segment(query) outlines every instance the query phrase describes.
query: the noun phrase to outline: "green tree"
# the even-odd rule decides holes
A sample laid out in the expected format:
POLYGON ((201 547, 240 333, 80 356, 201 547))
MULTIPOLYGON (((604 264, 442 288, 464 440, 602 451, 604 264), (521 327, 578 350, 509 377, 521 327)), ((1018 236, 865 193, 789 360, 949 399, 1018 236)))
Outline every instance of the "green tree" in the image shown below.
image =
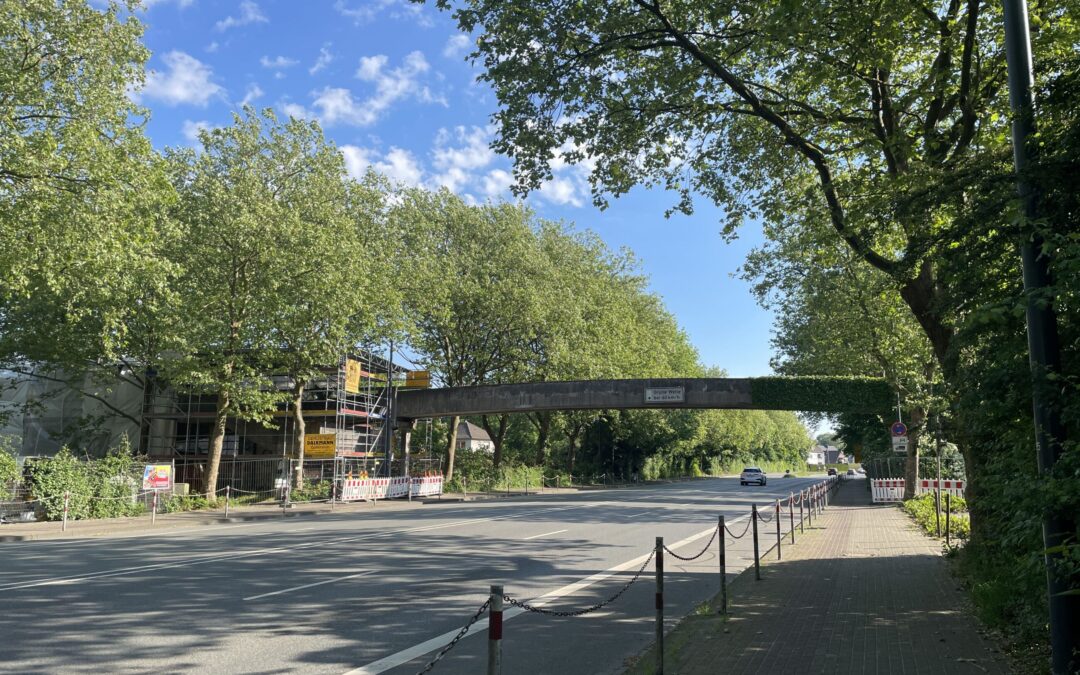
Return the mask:
POLYGON ((111 3, 101 12, 78 0, 59 3, 46 0, 6 3, 0 19, 0 193, 0 364, 27 376, 59 379, 93 397, 95 383, 116 381, 118 362, 133 384, 141 384, 141 368, 136 365, 149 339, 142 330, 146 316, 156 312, 175 268, 162 253, 173 235, 161 215, 173 197, 162 164, 141 130, 145 112, 132 102, 129 92, 140 87, 148 52, 141 43, 142 27, 129 11, 134 5, 111 3))
MULTIPOLYGON (((447 191, 432 193, 417 190, 409 192, 395 214, 409 228, 411 256, 426 261, 427 279, 422 298, 411 308, 413 329, 412 346, 422 354, 423 363, 446 386, 469 386, 504 381, 507 375, 518 370, 545 317, 546 300, 535 280, 546 277, 531 228, 532 216, 525 208, 508 204, 470 206, 447 191)), ((457 418, 452 418, 447 445, 447 478, 453 478, 457 418)), ((501 437, 495 449, 495 466, 501 459, 501 437)))
POLYGON ((210 437, 205 489, 207 498, 213 501, 223 443, 229 418, 255 420, 266 424, 283 395, 273 387, 268 377, 283 361, 283 346, 294 352, 287 366, 300 384, 308 378, 315 364, 338 350, 347 341, 349 324, 360 316, 354 295, 328 285, 328 279, 342 281, 341 270, 328 270, 332 263, 353 264, 337 257, 337 245, 354 251, 355 229, 346 207, 348 194, 342 160, 313 124, 296 120, 280 123, 269 110, 258 115, 249 109, 230 126, 201 133, 201 151, 177 150, 170 152, 173 180, 180 198, 173 214, 183 233, 172 255, 184 268, 176 286, 178 301, 175 307, 176 357, 167 363, 169 381, 217 396, 217 405, 210 437))

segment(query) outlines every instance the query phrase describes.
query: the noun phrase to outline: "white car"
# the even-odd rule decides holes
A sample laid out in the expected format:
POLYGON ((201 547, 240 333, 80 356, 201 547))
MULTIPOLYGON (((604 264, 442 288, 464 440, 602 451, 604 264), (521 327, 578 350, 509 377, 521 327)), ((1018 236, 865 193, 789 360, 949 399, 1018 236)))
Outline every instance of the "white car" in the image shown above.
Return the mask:
POLYGON ((740 478, 740 485, 747 485, 750 483, 755 483, 764 487, 767 483, 767 479, 765 473, 760 470, 762 469, 755 467, 746 467, 742 472, 740 478))

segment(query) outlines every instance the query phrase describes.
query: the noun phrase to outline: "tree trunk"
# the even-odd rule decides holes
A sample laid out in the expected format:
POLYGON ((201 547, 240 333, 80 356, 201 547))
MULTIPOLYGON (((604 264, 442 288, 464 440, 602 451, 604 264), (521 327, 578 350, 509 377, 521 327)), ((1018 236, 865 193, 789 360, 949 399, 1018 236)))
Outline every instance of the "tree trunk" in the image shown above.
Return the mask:
POLYGON ((508 426, 509 414, 503 414, 499 416, 499 423, 497 428, 493 428, 486 415, 481 416, 482 426, 492 439, 493 445, 493 464, 494 468, 498 468, 501 464, 502 458, 503 443, 508 426))
POLYGON ((919 475, 919 445, 926 416, 923 407, 915 407, 910 414, 910 422, 909 443, 905 469, 905 479, 904 500, 915 498, 919 475))
POLYGON ((900 295, 910 309, 929 340, 937 362, 942 368, 947 379, 954 370, 949 349, 954 331, 953 327, 943 320, 938 305, 940 292, 931 263, 929 259, 923 261, 917 276, 906 283, 900 288, 900 295))
POLYGON ((544 466, 546 460, 547 450, 547 445, 550 432, 551 420, 551 413, 537 413, 537 429, 538 435, 536 449, 538 466, 544 466))
POLYGON ((297 460, 294 482, 295 489, 303 489, 303 467, 305 455, 305 444, 306 430, 302 408, 302 403, 305 386, 304 381, 298 379, 293 392, 294 396, 294 415, 296 452, 297 460))
POLYGON ((451 422, 448 432, 447 451, 447 467, 445 475, 446 481, 450 481, 453 477, 454 463, 456 448, 456 442, 457 430, 460 423, 460 416, 454 416, 450 418, 451 422))
POLYGON ((230 400, 227 392, 220 392, 218 398, 218 405, 209 442, 209 453, 204 488, 206 499, 211 502, 216 502, 216 489, 227 419, 230 411, 230 400))
POLYGON ((574 471, 576 458, 577 441, 581 428, 575 426, 570 434, 568 434, 569 448, 569 473, 572 475, 574 471))

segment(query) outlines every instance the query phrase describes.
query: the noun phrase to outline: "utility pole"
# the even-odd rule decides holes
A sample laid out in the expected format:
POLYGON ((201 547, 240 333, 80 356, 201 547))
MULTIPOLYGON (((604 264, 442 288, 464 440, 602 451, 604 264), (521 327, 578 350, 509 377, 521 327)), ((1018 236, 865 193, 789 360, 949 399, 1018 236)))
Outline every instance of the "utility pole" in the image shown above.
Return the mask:
MULTIPOLYGON (((1017 186, 1020 198, 1023 223, 1020 246, 1025 296, 1030 365, 1033 378, 1033 412, 1039 472, 1045 476, 1050 474, 1061 453, 1064 434, 1059 402, 1054 400, 1047 385, 1048 377, 1061 372, 1060 349, 1053 299, 1045 293, 1050 285, 1048 258, 1043 253, 1043 240, 1030 226, 1038 217, 1038 193, 1027 177, 1029 165, 1029 140, 1035 131, 1032 57, 1026 0, 1003 0, 1003 16, 1010 102, 1012 114, 1012 139, 1017 186)), ((1066 595, 1069 580, 1055 570, 1068 535, 1076 529, 1072 516, 1056 511, 1045 514, 1043 522, 1043 536, 1048 584, 1049 621, 1052 655, 1052 672, 1056 675, 1072 672, 1074 652, 1080 652, 1080 595, 1066 595)))

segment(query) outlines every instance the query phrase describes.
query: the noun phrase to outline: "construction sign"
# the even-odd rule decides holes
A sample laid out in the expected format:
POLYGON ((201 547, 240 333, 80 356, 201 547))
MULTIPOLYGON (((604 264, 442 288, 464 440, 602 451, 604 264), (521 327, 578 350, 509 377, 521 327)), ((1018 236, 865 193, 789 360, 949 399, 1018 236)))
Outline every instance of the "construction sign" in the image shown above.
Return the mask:
POLYGON ((346 359, 345 368, 345 388, 347 393, 360 393, 361 363, 353 359, 346 359))
POLYGON ((430 372, 426 370, 422 370, 420 371, 407 371, 405 380, 404 387, 409 388, 430 388, 430 372))
POLYGON ((334 458, 336 453, 336 433, 328 433, 326 434, 306 434, 304 438, 304 446, 305 458, 315 459, 324 458, 334 458))

